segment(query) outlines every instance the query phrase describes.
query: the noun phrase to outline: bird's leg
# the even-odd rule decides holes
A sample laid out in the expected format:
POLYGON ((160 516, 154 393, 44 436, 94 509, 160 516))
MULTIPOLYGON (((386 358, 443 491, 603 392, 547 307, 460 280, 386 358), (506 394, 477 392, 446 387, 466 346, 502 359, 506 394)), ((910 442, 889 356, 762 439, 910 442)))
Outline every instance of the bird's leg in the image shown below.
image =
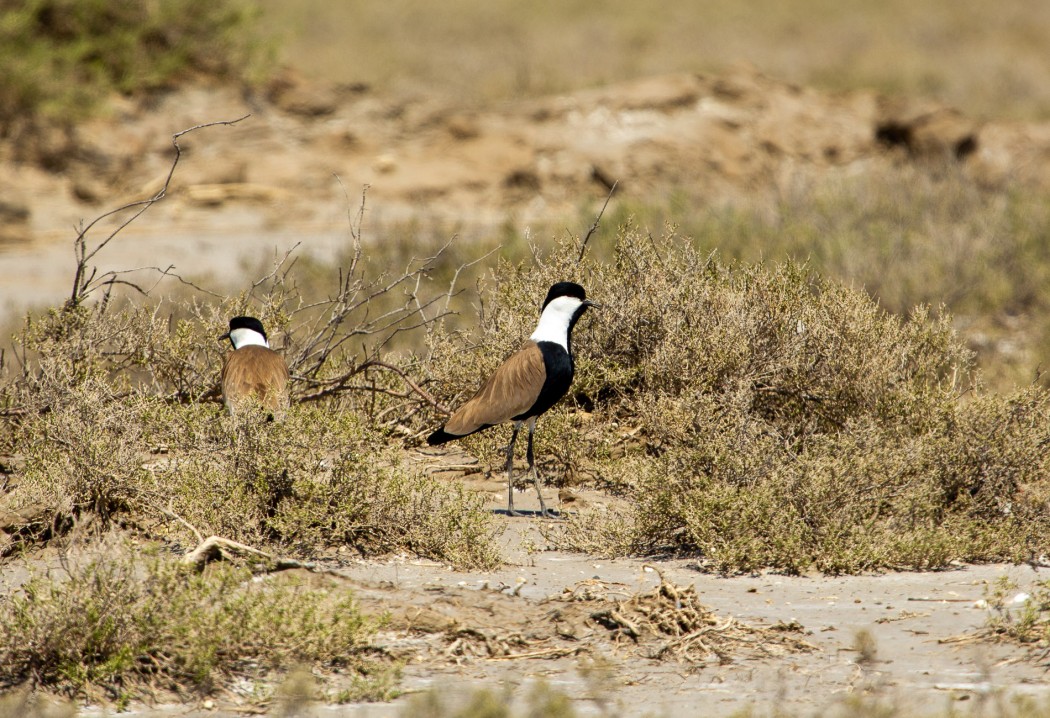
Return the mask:
POLYGON ((521 422, 515 422, 513 426, 512 435, 510 442, 507 448, 507 464, 508 486, 508 516, 517 516, 520 515, 513 510, 513 466, 514 448, 519 431, 521 427, 521 422))
POLYGON ((541 517, 548 517, 549 515, 545 505, 541 490, 539 477, 534 458, 533 441, 535 426, 535 416, 529 422, 528 426, 529 430, 527 449, 527 459, 539 500, 541 517))

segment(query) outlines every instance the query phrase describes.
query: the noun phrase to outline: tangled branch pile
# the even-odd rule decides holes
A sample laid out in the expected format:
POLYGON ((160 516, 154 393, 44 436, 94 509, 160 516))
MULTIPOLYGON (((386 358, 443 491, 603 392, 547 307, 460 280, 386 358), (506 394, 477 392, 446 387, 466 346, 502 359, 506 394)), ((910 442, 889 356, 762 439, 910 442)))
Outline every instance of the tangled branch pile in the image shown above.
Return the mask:
POLYGON ((386 629, 404 640, 392 640, 388 648, 395 654, 457 663, 486 660, 548 659, 580 654, 607 655, 611 646, 624 655, 685 663, 697 666, 754 658, 775 657, 815 649, 795 634, 802 628, 796 623, 765 627, 747 623, 730 616, 720 616, 702 603, 694 587, 677 586, 661 576, 659 585, 649 590, 635 590, 594 579, 583 581, 541 601, 524 599, 513 590, 474 589, 449 587, 433 588, 425 598, 381 586, 359 587, 358 596, 363 610, 383 610, 388 620, 386 629))
POLYGON ((609 637, 618 642, 627 639, 645 649, 647 657, 657 659, 672 659, 683 662, 700 664, 711 661, 728 663, 741 656, 758 657, 780 656, 794 652, 815 650, 810 644, 777 627, 769 628, 754 626, 736 620, 733 616, 721 617, 702 604, 694 586, 680 587, 661 577, 660 585, 651 591, 635 593, 624 600, 611 599, 608 595, 599 599, 590 592, 581 597, 575 589, 567 589, 559 600, 582 600, 588 603, 598 599, 605 605, 595 610, 592 604, 587 606, 587 621, 607 629, 609 637))

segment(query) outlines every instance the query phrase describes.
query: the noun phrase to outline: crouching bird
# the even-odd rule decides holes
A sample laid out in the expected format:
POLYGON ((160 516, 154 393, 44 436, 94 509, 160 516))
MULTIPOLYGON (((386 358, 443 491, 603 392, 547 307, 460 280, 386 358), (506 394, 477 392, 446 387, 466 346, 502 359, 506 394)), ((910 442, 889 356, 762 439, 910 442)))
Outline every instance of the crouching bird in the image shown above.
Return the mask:
POLYGON ((508 514, 518 516, 513 507, 513 463, 515 443, 523 423, 528 425, 527 461, 539 498, 541 516, 549 516, 544 503, 534 457, 533 442, 536 420, 566 394, 574 378, 574 363, 571 346, 572 329, 588 307, 600 306, 586 299, 584 287, 572 282, 559 282, 551 287, 542 306, 540 319, 536 329, 524 346, 506 359, 484 383, 475 395, 454 412, 443 427, 433 432, 426 441, 431 445, 443 444, 507 421, 513 421, 512 435, 507 451, 508 495, 508 514))
POLYGON ((221 373, 221 385, 223 402, 232 416, 250 396, 271 412, 271 418, 287 407, 289 371, 283 357, 269 347, 266 333, 260 321, 253 317, 240 316, 230 319, 228 332, 218 338, 230 340, 234 350, 225 356, 221 373))

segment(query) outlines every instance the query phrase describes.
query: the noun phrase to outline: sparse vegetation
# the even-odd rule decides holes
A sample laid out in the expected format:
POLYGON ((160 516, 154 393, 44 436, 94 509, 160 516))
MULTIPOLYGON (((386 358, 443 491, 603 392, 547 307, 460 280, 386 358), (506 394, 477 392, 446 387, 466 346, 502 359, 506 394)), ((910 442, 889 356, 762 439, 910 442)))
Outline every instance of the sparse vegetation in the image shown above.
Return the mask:
POLYGON ((988 188, 965 176, 958 166, 904 165, 872 171, 853 177, 831 176, 804 182, 770 201, 761 200, 723 208, 712 208, 686 191, 662 201, 621 203, 600 240, 614 242, 617 225, 628 221, 654 232, 673 225, 682 241, 691 241, 700 253, 717 251, 720 258, 750 262, 804 261, 813 272, 866 290, 886 310, 906 317, 917 305, 946 309, 971 341, 990 384, 1004 389, 1029 383, 1041 372, 1041 361, 1050 346, 1050 325, 1044 319, 1050 306, 1050 205, 1044 195, 1020 187, 988 188))
MULTIPOLYGON (((464 269, 489 239, 416 261, 421 247, 442 245, 447 233, 377 242, 364 258, 359 233, 339 269, 285 257, 226 299, 185 284, 179 298, 120 297, 117 272, 79 275, 67 305, 28 317, 0 365, 0 553, 8 566, 32 566, 33 577, 0 599, 0 690, 20 685, 121 708, 136 699, 210 694, 252 681, 252 700, 293 716, 316 701, 386 700, 395 695, 399 672, 368 647, 382 619, 363 615, 349 592, 279 574, 254 579, 246 567, 179 563, 176 557, 212 534, 300 560, 407 552, 464 568, 496 568, 500 527, 476 496, 412 468, 405 452, 534 328, 538 298, 554 280, 576 279, 606 308, 587 315, 576 335, 578 376, 570 399, 543 418, 538 438, 543 474, 558 485, 586 484, 622 500, 575 514, 546 532, 558 546, 599 555, 691 556, 710 570, 848 573, 881 568, 935 568, 959 561, 1026 560, 1050 550, 1050 395, 1032 376, 1049 346, 1050 207, 1043 196, 1008 183, 984 186, 952 165, 904 163, 857 175, 805 176, 735 205, 716 207, 689 192, 624 202, 593 239, 581 264, 573 238, 530 248, 508 221, 501 259, 466 305, 453 291, 489 268, 464 269), (229 315, 250 311, 263 319, 292 368, 295 405, 279 423, 226 417, 213 400, 222 345, 214 341, 229 315), (956 330, 963 325, 994 336, 970 345, 1001 361, 991 393, 956 330), (1022 349, 991 350, 999 325, 1009 324, 1022 349), (43 573, 35 547, 60 548, 63 566, 43 573), (110 531, 134 533, 137 542, 90 543, 110 531)), ((138 97, 193 79, 252 82, 269 71, 254 9, 239 0, 122 3, 37 0, 0 9, 0 134, 18 156, 61 171, 76 145, 67 133, 113 92, 138 97)), ((411 1, 354 8, 355 31, 384 45, 341 39, 341 64, 371 83, 455 78, 443 88, 467 102, 561 90, 649 72, 653 59, 681 52, 680 32, 705 51, 672 69, 708 70, 723 62, 725 43, 697 41, 695 9, 668 7, 658 27, 617 2, 601 11, 541 4, 524 15, 502 6, 452 5, 483 16, 500 62, 477 61, 477 49, 437 58, 432 42, 474 31, 460 13, 411 1), (534 29, 568 12, 601 38, 582 65, 559 61, 564 32, 534 29), (374 31, 397 20, 399 36, 374 31)), ((847 3, 799 29, 798 6, 742 10, 713 7, 703 16, 705 31, 734 42, 724 29, 837 37, 779 75, 834 87, 916 91, 960 104, 972 115, 1003 107, 1012 116, 1045 117, 1050 105, 1031 58, 1042 59, 1047 11, 933 2, 934 21, 911 25, 924 50, 901 51, 870 35, 881 23, 908 24, 910 4, 847 3), (989 26, 1012 38, 1009 54, 982 53, 989 26), (982 66, 967 74, 944 69, 974 59, 982 66)), ((767 632, 800 629, 796 621, 756 630, 702 608, 695 588, 669 585, 577 608, 591 641, 622 639, 632 655, 695 663, 730 660, 734 630, 763 656, 779 645, 767 632)), ((404 709, 410 715, 573 716, 571 698, 540 682, 522 696, 482 690, 458 704, 439 692, 416 697, 404 709)), ((433 643, 450 660, 571 656, 549 638, 434 623, 433 643)), ((1050 588, 1040 585, 1022 606, 1007 605, 1013 588, 1003 583, 988 601, 997 612, 981 636, 1046 649, 1050 588)), ((873 690, 818 709, 820 715, 911 716, 907 697, 888 696, 873 690)), ((73 715, 75 707, 20 690, 0 697, 0 715, 73 715)), ((974 715, 1050 716, 1047 705, 988 692, 967 706, 974 715)), ((500 467, 507 432, 497 430, 462 441, 467 450, 500 467)), ((866 632, 853 635, 858 669, 875 671, 887 652, 866 632)), ((598 713, 619 716, 614 685, 582 672, 598 713)), ((782 65, 772 42, 758 65, 782 65)), ((563 625, 554 640, 579 642, 563 625)))
MULTIPOLYGON (((882 567, 939 567, 952 560, 1021 560, 1046 549, 1047 397, 1037 386, 1007 395, 987 394, 947 316, 916 309, 906 320, 881 309, 864 293, 820 277, 804 265, 727 263, 672 234, 657 239, 626 225, 611 249, 578 262, 578 245, 566 239, 528 263, 501 262, 479 289, 484 302, 478 331, 466 332, 430 313, 394 308, 375 339, 403 335, 398 327, 421 324, 427 350, 389 355, 364 384, 341 379, 320 395, 300 378, 299 399, 282 423, 228 418, 212 402, 222 318, 244 306, 261 307, 280 346, 301 347, 304 327, 329 327, 316 313, 295 314, 294 272, 277 273, 260 293, 170 307, 81 302, 27 320, 17 354, 23 368, 3 386, 9 447, 25 464, 13 477, 3 505, 33 517, 6 549, 67 534, 72 527, 136 526, 150 538, 182 549, 213 533, 281 554, 308 557, 347 545, 365 556, 404 550, 467 567, 498 564, 494 522, 479 498, 406 469, 401 451, 435 422, 439 406, 474 388, 477 378, 525 338, 535 325, 536 300, 555 279, 579 279, 605 307, 587 316, 576 332, 578 375, 571 400, 552 411, 539 435, 545 474, 559 483, 587 482, 630 499, 622 513, 597 509, 577 515, 553 538, 562 546, 603 554, 690 554, 722 572, 758 570, 849 572, 882 567)), ((77 693, 111 681, 110 657, 73 680, 40 669, 40 682, 77 693)), ((352 378, 373 353, 347 346, 314 375, 352 378)), ((498 463, 505 437, 497 430, 464 440, 467 449, 498 463)))
POLYGON ((1003 577, 987 591, 985 601, 990 612, 985 628, 972 638, 976 640, 1009 640, 1025 645, 1034 650, 1044 650, 1050 646, 1050 626, 1047 621, 1047 613, 1050 609, 1050 582, 1042 581, 1037 583, 1027 592, 1020 591, 1016 583, 1003 577))
POLYGON ((32 576, 17 594, 0 605, 0 685, 7 688, 27 682, 33 686, 51 688, 72 697, 94 700, 102 698, 121 704, 159 692, 207 694, 230 676, 263 677, 270 671, 307 663, 328 669, 380 674, 382 666, 367 657, 368 643, 378 624, 360 614, 349 595, 334 596, 287 581, 252 582, 248 571, 225 565, 212 565, 203 572, 160 554, 145 555, 126 546, 101 544, 60 571, 32 576))

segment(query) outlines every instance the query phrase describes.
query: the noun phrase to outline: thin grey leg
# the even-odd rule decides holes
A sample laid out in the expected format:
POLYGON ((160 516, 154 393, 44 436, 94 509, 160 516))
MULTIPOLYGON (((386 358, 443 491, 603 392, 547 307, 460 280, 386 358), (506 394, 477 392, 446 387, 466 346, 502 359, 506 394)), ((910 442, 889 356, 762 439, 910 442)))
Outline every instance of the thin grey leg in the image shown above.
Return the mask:
POLYGON ((519 431, 521 427, 521 422, 516 422, 513 426, 512 435, 510 442, 507 448, 507 464, 508 486, 508 515, 513 516, 519 515, 513 510, 513 468, 514 448, 519 431))
POLYGON ((540 506, 540 514, 543 518, 548 516, 541 490, 539 476, 535 465, 533 445, 533 441, 535 426, 535 419, 531 419, 528 426, 529 430, 527 449, 527 458, 530 472, 531 472, 538 497, 540 506))

